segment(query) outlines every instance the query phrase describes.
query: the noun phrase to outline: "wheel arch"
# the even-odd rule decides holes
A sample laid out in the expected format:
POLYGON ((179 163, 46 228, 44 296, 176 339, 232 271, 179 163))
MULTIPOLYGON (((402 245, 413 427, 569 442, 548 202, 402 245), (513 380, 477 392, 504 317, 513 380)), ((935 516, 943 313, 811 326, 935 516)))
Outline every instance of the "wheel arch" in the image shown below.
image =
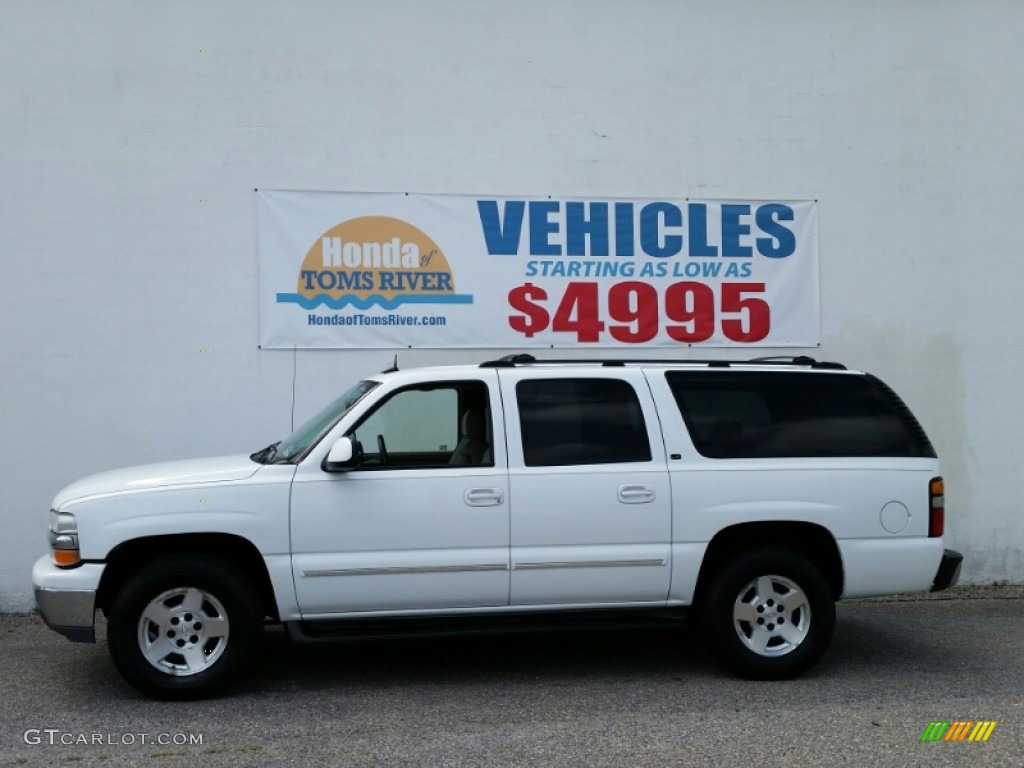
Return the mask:
POLYGON ((109 553, 97 593, 97 606, 107 615, 118 591, 128 578, 141 567, 157 559, 174 555, 207 555, 234 565, 249 578, 265 612, 275 620, 279 620, 277 603, 266 564, 261 553, 251 541, 235 534, 219 533, 196 533, 142 537, 123 542, 109 553))
POLYGON ((707 591, 715 573, 737 552, 774 547, 784 547, 802 555, 819 569, 828 583, 833 598, 837 600, 842 593, 844 584, 842 560, 836 540, 826 528, 817 524, 800 521, 770 521, 737 524, 720 530, 710 541, 700 568, 695 593, 695 602, 699 601, 707 591))

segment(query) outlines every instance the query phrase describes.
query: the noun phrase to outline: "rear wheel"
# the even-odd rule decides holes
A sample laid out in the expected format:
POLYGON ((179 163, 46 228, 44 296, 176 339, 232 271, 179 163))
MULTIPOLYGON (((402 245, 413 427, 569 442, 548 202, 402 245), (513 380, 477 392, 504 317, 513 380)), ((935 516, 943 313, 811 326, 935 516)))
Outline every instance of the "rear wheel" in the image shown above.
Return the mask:
POLYGON ((741 676, 753 679, 785 679, 801 674, 819 660, 830 643, 835 623, 834 601, 826 579, 812 563, 794 551, 778 548, 740 554, 724 564, 715 575, 705 597, 703 609, 705 629, 714 650, 725 663, 741 676))
POLYGON ((179 555, 156 561, 142 568, 127 580, 113 601, 108 620, 108 646, 115 665, 128 682, 147 695, 163 699, 196 699, 216 694, 238 676, 254 656, 261 631, 263 612, 250 584, 234 565, 207 556, 179 555))

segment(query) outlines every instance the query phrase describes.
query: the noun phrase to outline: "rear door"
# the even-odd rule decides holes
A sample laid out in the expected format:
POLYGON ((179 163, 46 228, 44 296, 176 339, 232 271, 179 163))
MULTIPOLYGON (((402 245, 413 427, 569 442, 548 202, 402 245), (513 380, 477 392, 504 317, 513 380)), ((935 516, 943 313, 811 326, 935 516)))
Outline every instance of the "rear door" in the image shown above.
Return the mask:
POLYGON ((671 499, 664 449, 653 400, 642 372, 632 368, 569 368, 501 370, 499 374, 507 418, 511 512, 511 605, 621 604, 666 601, 670 582, 671 499))

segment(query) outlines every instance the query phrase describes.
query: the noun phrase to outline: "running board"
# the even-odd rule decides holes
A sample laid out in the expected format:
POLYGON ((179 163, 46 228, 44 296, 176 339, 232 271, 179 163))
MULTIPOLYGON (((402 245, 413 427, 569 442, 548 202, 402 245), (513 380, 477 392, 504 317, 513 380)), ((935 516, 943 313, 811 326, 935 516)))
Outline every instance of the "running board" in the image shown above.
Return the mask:
POLYGON ((608 611, 539 612, 518 614, 416 617, 349 619, 285 622, 289 636, 294 642, 309 643, 380 640, 407 637, 432 637, 469 636, 604 630, 619 630, 679 627, 686 621, 684 609, 661 609, 648 609, 608 611))

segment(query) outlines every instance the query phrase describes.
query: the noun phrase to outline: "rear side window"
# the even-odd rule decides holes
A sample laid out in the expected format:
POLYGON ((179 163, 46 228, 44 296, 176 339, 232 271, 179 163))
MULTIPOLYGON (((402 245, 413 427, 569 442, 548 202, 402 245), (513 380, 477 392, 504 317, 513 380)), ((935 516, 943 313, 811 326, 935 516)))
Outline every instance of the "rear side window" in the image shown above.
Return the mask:
POLYGON ((844 374, 761 372, 668 372, 666 377, 698 452, 709 458, 833 457, 935 457, 935 453, 922 428, 896 394, 873 376, 844 374))
POLYGON ((628 382, 616 379, 552 379, 519 381, 516 388, 525 464, 529 466, 558 466, 651 461, 651 452, 640 404, 633 388, 628 382))

